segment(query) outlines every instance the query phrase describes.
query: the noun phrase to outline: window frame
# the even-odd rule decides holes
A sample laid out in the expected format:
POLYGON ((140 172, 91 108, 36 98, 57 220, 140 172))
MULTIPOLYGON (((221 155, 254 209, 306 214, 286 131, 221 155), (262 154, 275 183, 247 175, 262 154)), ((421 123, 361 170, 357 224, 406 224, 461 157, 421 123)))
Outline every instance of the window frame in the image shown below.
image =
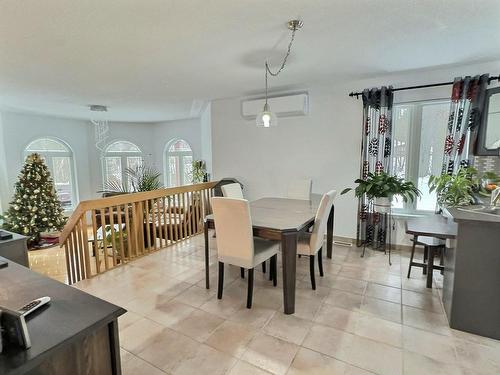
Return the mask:
MULTIPOLYGON (((405 172, 405 180, 412 181, 418 188, 418 178, 420 163, 421 134, 422 132, 422 118, 423 108, 425 105, 440 104, 446 104, 449 106, 451 102, 450 98, 435 98, 433 99, 427 99, 397 102, 393 103, 392 110, 393 125, 394 127, 395 111, 399 106, 410 106, 411 113, 409 129, 409 150, 406 156, 408 161, 405 172), (418 123, 418 127, 413 125, 418 123)), ((417 199, 413 202, 403 202, 403 208, 392 208, 392 211, 395 216, 427 216, 435 213, 435 210, 417 209, 417 199)), ((443 127, 448 126, 444 122, 443 127)), ((393 160, 390 161, 392 166, 393 160)), ((445 140, 443 139, 443 145, 445 140)))
POLYGON ((130 141, 123 139, 116 139, 108 143, 104 151, 101 164, 103 185, 105 186, 108 180, 107 165, 106 158, 119 158, 120 162, 121 176, 121 182, 122 186, 126 186, 130 189, 128 178, 125 171, 128 167, 128 158, 140 158, 140 163, 144 164, 144 158, 142 149, 136 144, 130 141), (138 151, 122 151, 118 152, 110 151, 109 150, 113 145, 120 142, 124 142, 132 145, 137 148, 138 151))
POLYGON ((24 164, 27 156, 33 153, 37 153, 43 157, 46 165, 50 172, 56 191, 57 192, 55 177, 53 170, 53 159, 56 157, 69 157, 71 192, 71 206, 63 206, 64 213, 70 212, 75 209, 79 202, 79 196, 77 176, 75 154, 73 150, 69 144, 63 140, 59 138, 51 136, 40 136, 33 139, 29 142, 26 145, 23 149, 22 156, 22 164, 24 164), (28 151, 28 149, 34 142, 47 139, 53 141, 63 146, 67 151, 52 151, 38 150, 28 151))
POLYGON ((193 162, 194 160, 194 156, 193 149, 190 144, 186 139, 182 138, 174 138, 167 142, 165 146, 163 155, 164 165, 164 173, 167 187, 177 187, 177 185, 173 186, 170 175, 170 170, 169 157, 179 157, 179 170, 178 172, 181 177, 180 186, 192 184, 192 181, 184 181, 185 175, 185 168, 184 157, 191 156, 193 162), (191 151, 170 151, 170 149, 177 141, 182 141, 186 143, 189 147, 191 151))

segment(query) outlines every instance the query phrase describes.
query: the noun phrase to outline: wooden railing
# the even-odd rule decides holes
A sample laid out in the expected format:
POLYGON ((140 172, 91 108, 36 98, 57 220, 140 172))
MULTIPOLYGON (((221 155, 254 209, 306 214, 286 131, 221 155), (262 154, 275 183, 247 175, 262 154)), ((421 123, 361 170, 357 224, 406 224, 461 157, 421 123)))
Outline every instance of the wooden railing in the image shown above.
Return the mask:
POLYGON ((217 182, 204 183, 137 193, 119 195, 111 197, 80 202, 66 224, 60 236, 59 245, 65 249, 68 278, 69 284, 91 277, 124 264, 136 258, 158 250, 202 232, 204 216, 211 213, 210 199, 213 195, 213 189, 217 182))

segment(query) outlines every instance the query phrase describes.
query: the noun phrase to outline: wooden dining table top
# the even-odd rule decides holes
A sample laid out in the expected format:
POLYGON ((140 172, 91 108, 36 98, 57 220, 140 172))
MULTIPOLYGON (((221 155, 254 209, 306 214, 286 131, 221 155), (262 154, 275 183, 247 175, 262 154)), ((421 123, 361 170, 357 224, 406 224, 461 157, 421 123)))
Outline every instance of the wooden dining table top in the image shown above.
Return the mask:
MULTIPOLYGON (((286 198, 263 198, 250 202, 250 211, 253 228, 261 228, 272 229, 283 232, 288 231, 300 231, 306 226, 311 224, 314 220, 321 198, 321 194, 311 194, 311 200, 302 200, 286 198)), ((213 221, 213 215, 206 216, 206 221, 213 221)))

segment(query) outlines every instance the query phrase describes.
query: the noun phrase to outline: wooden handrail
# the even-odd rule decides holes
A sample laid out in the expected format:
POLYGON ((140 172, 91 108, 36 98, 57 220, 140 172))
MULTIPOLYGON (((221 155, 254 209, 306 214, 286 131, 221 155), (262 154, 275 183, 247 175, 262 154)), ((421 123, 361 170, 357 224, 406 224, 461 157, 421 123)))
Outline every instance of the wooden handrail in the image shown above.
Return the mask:
POLYGON ((151 253, 203 232, 203 218, 211 212, 210 198, 214 195, 214 188, 218 182, 217 181, 137 193, 125 194, 80 202, 67 222, 59 238, 59 243, 65 250, 68 283, 78 282, 127 263, 137 258, 151 253))
POLYGON ((150 191, 134 193, 122 194, 110 197, 81 201, 68 220, 59 238, 60 247, 62 247, 76 224, 84 213, 89 210, 107 208, 107 207, 120 205, 160 198, 161 197, 213 188, 219 181, 213 181, 211 182, 207 182, 170 188, 166 188, 150 191))

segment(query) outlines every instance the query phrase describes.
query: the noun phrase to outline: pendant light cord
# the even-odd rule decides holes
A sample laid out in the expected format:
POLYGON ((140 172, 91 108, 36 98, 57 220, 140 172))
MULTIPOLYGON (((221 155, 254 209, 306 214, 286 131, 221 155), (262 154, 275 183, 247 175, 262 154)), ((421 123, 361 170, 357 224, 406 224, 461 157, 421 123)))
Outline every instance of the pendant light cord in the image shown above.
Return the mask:
POLYGON ((268 74, 269 74, 274 77, 279 75, 284 68, 286 64, 288 58, 291 52, 291 48, 295 38, 295 33, 297 29, 295 26, 292 30, 291 38, 289 43, 288 46, 287 51, 279 68, 276 72, 271 72, 267 59, 265 62, 265 70, 266 68, 265 77, 265 103, 267 107, 268 95, 268 74))
POLYGON ((285 66, 288 58, 291 52, 291 48, 295 37, 296 28, 293 28, 292 31, 290 42, 289 42, 286 54, 279 69, 275 72, 272 72, 269 67, 267 59, 265 63, 266 71, 266 76, 267 78, 267 73, 271 74, 271 76, 278 76, 285 66))

